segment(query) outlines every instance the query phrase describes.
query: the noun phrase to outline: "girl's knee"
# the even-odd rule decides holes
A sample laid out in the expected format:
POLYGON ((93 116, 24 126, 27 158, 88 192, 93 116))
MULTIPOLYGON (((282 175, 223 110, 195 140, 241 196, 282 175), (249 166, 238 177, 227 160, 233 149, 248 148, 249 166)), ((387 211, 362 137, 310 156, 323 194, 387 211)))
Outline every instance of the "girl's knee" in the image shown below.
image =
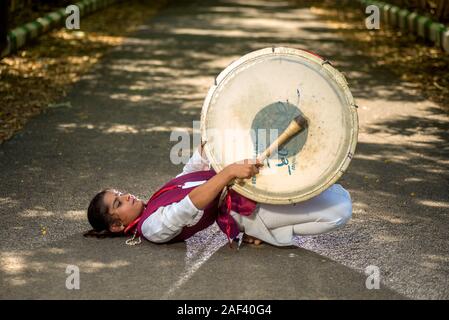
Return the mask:
POLYGON ((335 183, 334 187, 334 191, 336 191, 339 195, 338 208, 337 212, 338 218, 337 225, 343 225, 345 224, 351 219, 352 215, 352 200, 350 195, 349 192, 340 185, 335 183))
POLYGON ((336 221, 336 225, 339 226, 341 226, 347 223, 352 217, 352 202, 350 198, 340 204, 338 212, 338 220, 336 221))

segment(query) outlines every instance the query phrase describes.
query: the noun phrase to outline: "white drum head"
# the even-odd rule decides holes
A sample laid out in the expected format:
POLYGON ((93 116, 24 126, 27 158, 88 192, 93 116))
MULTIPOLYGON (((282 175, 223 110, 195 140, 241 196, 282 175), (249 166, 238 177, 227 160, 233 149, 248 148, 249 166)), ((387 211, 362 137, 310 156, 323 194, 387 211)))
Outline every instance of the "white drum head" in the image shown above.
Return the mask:
POLYGON ((294 117, 301 114, 309 120, 309 126, 290 140, 265 162, 265 166, 255 178, 232 186, 235 191, 249 198, 262 203, 283 204, 300 202, 319 194, 337 181, 349 165, 357 143, 358 121, 355 104, 344 77, 326 61, 315 55, 303 50, 279 47, 259 50, 248 54, 231 64, 217 77, 215 85, 211 87, 203 105, 201 120, 201 132, 206 154, 214 169, 218 172, 231 163, 248 158, 253 159, 265 149, 288 125, 294 117))

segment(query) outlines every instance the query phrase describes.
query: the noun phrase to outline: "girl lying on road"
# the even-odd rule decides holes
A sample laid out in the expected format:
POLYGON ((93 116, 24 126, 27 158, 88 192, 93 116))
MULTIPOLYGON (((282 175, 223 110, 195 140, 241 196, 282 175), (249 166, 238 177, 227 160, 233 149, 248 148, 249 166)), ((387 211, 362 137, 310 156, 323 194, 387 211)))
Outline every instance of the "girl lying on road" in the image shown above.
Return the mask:
POLYGON ((258 173, 262 164, 248 162, 231 164, 217 174, 213 171, 200 146, 183 168, 183 172, 167 183, 145 202, 130 194, 125 194, 113 189, 106 189, 97 194, 91 201, 88 209, 87 216, 93 230, 86 232, 84 236, 111 237, 128 235, 141 236, 154 243, 171 243, 185 240, 216 222, 231 242, 238 236, 240 232, 244 232, 243 241, 258 245, 263 241, 276 246, 288 246, 293 244, 294 235, 313 235, 325 233, 344 225, 352 216, 352 204, 350 194, 340 184, 335 184, 317 196, 301 203, 285 205, 258 204, 230 190, 225 197, 221 197, 222 190, 235 178, 248 179, 258 173))

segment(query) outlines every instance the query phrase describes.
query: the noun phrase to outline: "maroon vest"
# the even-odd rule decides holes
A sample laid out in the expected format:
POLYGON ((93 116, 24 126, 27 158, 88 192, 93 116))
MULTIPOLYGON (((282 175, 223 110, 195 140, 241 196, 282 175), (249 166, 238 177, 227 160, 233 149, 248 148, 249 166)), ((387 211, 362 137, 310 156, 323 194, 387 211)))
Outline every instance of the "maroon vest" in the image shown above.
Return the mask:
MULTIPOLYGON (((218 206, 220 194, 204 209, 204 213, 200 220, 193 226, 185 226, 177 236, 168 242, 173 242, 184 241, 196 233, 208 227, 216 221, 221 230, 227 235, 229 240, 237 237, 239 233, 239 229, 236 222, 229 213, 230 210, 246 216, 251 215, 254 211, 256 207, 256 202, 246 198, 230 189, 227 196, 219 208, 218 206)), ((197 186, 183 189, 182 187, 186 182, 190 182, 208 180, 216 174, 213 169, 208 171, 200 171, 189 173, 173 179, 160 188, 150 199, 141 215, 137 224, 137 231, 138 235, 142 234, 142 226, 145 220, 159 208, 180 201, 192 191, 197 186)))

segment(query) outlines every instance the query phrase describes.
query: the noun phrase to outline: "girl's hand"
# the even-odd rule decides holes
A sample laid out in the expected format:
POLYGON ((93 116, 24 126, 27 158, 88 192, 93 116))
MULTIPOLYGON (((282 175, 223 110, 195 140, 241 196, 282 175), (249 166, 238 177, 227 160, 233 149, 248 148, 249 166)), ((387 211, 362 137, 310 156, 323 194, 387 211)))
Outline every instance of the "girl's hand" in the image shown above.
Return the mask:
POLYGON ((256 160, 255 164, 253 159, 247 159, 242 162, 240 161, 227 166, 225 169, 226 170, 230 173, 233 178, 247 179, 259 173, 259 168, 263 166, 263 164, 256 160))
POLYGON ((223 188, 227 186, 234 178, 249 178, 258 173, 262 164, 253 162, 255 160, 247 160, 242 163, 235 163, 226 167, 220 172, 214 176, 205 183, 193 189, 189 194, 190 199, 195 207, 200 210, 202 210, 222 192, 223 188))

